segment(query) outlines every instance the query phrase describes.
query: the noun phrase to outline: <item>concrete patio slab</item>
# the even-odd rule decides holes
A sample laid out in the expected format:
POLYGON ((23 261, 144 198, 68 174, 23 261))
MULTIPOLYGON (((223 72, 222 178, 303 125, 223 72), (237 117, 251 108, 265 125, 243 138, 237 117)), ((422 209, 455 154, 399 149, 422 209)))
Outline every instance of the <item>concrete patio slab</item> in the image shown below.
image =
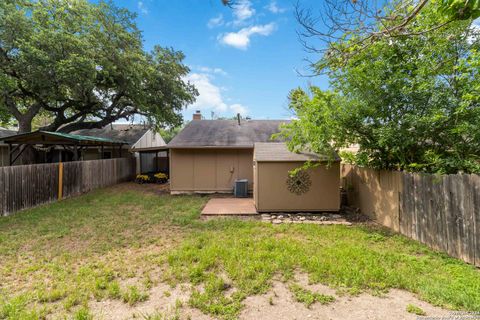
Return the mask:
POLYGON ((256 215, 258 214, 255 207, 254 202, 252 198, 211 198, 205 206, 202 211, 202 215, 207 216, 213 216, 220 215, 218 216, 239 215, 256 215))

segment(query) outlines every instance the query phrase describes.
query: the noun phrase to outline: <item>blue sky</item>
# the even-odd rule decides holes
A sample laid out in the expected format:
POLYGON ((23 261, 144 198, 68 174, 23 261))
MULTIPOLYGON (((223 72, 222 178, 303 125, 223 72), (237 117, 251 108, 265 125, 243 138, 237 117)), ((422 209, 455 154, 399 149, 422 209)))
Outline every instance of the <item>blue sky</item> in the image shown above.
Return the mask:
POLYGON ((278 119, 289 118, 287 97, 289 90, 299 86, 305 87, 309 84, 315 84, 325 88, 329 85, 325 79, 301 77, 296 72, 306 70, 307 64, 304 60, 308 55, 299 43, 296 32, 299 27, 294 17, 293 7, 294 3, 290 0, 245 0, 233 9, 221 5, 220 0, 122 0, 115 0, 118 6, 125 7, 138 14, 137 23, 143 33, 145 49, 149 50, 156 44, 163 46, 170 46, 185 53, 186 63, 192 70, 188 79, 196 85, 200 93, 196 103, 183 112, 186 120, 190 119, 192 113, 199 108, 208 120, 212 111, 219 116, 233 116, 238 112, 256 119, 278 119))

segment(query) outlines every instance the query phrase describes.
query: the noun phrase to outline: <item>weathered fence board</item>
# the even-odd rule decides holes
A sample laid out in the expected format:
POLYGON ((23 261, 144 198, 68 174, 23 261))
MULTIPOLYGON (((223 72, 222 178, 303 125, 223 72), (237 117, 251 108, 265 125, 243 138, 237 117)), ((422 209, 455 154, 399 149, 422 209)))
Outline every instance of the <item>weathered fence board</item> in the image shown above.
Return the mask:
POLYGON ((414 174, 410 173, 378 171, 376 173, 386 176, 382 179, 364 179, 366 173, 373 176, 372 169, 361 168, 347 165, 343 165, 341 173, 351 187, 351 191, 347 189, 349 201, 380 223, 406 236, 424 243, 434 249, 442 251, 475 265, 480 266, 480 176, 463 174, 449 175, 414 174), (389 182, 389 173, 392 178, 400 174, 399 185, 389 182), (398 220, 398 229, 395 222, 385 223, 385 215, 398 220), (381 208, 382 213, 370 214, 371 208, 381 208), (386 205, 385 200, 396 203, 386 205), (397 197, 391 197, 392 192, 397 193, 397 197), (383 218, 377 220, 378 215, 383 218))
POLYGON ((58 179, 58 164, 41 164, 37 165, 30 165, 7 167, 0 167, 0 216, 15 212, 24 209, 43 203, 47 203, 57 199, 58 179))
POLYGON ((59 180, 59 163, 49 164, 28 165, 5 167, 0 167, 0 216, 10 214, 20 210, 30 208, 42 204, 58 200, 59 196, 59 182, 63 185, 63 199, 84 193, 99 188, 130 180, 134 177, 135 169, 135 163, 134 159, 122 158, 116 159, 94 160, 88 161, 68 162, 63 164, 63 178, 60 182, 59 180))
POLYGON ((474 264, 480 267, 480 176, 476 175, 472 175, 473 189, 474 196, 473 197, 474 211, 473 209, 474 220, 473 218, 474 225, 473 230, 474 228, 474 250, 473 248, 475 260, 474 264))
POLYGON ((133 160, 125 159, 109 159, 105 160, 97 160, 78 162, 70 162, 64 163, 64 193, 65 197, 77 195, 99 188, 114 184, 120 182, 130 180, 133 176, 135 171, 133 160))

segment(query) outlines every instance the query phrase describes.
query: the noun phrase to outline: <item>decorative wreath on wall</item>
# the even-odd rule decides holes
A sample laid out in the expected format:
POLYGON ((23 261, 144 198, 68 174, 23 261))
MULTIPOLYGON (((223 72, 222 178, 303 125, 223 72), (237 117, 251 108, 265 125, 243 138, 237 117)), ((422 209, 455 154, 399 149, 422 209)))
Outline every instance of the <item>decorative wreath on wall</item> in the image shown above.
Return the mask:
POLYGON ((311 179, 308 173, 304 170, 299 170, 296 174, 288 176, 286 183, 289 191, 297 195, 301 195, 309 191, 311 184, 311 179))

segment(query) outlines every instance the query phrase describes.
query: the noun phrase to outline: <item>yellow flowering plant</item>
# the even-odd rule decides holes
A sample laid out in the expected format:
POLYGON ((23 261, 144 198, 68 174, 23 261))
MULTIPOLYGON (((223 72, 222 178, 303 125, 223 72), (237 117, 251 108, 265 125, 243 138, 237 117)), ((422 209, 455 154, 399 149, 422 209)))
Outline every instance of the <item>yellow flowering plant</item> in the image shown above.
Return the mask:
POLYGON ((155 174, 154 173, 154 178, 157 183, 166 183, 168 180, 168 175, 164 173, 160 172, 155 174))
POLYGON ((136 176, 136 180, 134 180, 138 183, 143 184, 141 183, 146 183, 150 182, 150 177, 148 175, 144 175, 140 174, 136 176))

